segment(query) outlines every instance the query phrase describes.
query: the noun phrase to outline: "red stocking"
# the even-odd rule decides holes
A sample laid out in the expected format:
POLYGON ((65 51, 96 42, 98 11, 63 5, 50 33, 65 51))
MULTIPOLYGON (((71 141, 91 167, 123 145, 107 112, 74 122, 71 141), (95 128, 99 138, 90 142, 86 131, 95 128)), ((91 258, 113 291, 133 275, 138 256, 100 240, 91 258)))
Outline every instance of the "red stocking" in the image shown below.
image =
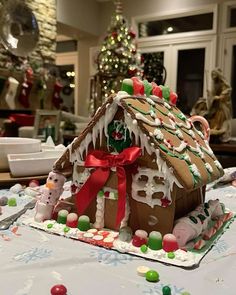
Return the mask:
POLYGON ((29 108, 29 98, 31 90, 33 85, 32 80, 32 76, 33 74, 32 69, 28 69, 26 72, 24 81, 22 85, 20 94, 18 98, 20 103, 26 108, 29 108))
POLYGON ((52 103, 55 108, 59 109, 60 108, 60 104, 64 101, 60 98, 60 92, 63 86, 57 81, 54 86, 54 88, 52 96, 52 103))

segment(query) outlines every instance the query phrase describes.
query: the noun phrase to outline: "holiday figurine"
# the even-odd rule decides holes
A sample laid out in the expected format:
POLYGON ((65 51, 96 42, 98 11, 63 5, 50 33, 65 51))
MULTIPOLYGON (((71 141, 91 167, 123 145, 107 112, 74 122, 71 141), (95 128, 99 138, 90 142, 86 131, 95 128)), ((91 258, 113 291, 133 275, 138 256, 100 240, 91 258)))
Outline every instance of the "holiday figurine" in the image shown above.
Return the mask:
POLYGON ((30 94, 33 84, 32 82, 33 72, 31 68, 28 68, 26 71, 24 79, 24 83, 23 81, 21 88, 21 92, 18 99, 22 106, 26 108, 29 108, 29 98, 30 94))
POLYGON ((43 188, 41 196, 39 200, 37 201, 36 206, 36 213, 34 218, 36 222, 41 222, 48 219, 51 219, 52 217, 53 210, 63 191, 63 186, 65 182, 65 177, 61 174, 54 172, 50 172, 47 179, 45 187, 43 188))
POLYGON ((17 88, 18 90, 19 83, 15 78, 11 77, 9 77, 8 80, 8 86, 7 91, 5 96, 5 100, 7 104, 10 109, 15 109, 15 99, 17 92, 17 88))

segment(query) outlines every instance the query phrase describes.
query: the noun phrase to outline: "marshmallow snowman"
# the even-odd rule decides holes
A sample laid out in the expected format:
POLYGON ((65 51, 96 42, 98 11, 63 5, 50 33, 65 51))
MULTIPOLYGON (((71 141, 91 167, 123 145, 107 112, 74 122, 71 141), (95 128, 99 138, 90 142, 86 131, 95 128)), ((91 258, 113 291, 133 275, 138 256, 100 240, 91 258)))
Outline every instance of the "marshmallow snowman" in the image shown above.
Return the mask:
POLYGON ((36 206, 36 213, 34 219, 38 222, 42 222, 45 220, 51 219, 53 211, 53 210, 59 199, 63 191, 63 186, 65 182, 65 177, 61 174, 54 172, 50 172, 47 179, 45 187, 43 188, 41 196, 39 200, 37 201, 36 206))

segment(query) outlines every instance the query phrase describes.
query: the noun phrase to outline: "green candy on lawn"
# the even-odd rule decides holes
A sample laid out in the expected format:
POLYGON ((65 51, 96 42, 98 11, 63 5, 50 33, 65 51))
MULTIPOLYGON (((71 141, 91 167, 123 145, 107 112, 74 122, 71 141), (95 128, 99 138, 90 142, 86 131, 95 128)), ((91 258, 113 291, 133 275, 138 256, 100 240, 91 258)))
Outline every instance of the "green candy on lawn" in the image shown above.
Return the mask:
POLYGON ((155 282, 159 281, 159 275, 157 271, 153 270, 149 270, 145 275, 147 281, 151 282, 155 282))

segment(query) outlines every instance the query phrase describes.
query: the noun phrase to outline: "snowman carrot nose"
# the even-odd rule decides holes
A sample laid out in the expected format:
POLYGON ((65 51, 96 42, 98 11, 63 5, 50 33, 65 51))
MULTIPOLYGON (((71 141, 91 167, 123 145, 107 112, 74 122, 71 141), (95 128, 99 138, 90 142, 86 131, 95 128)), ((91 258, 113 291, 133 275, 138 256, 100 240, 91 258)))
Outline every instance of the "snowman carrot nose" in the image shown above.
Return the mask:
POLYGON ((55 187, 54 183, 52 182, 47 182, 46 185, 46 187, 50 189, 54 189, 55 187))

